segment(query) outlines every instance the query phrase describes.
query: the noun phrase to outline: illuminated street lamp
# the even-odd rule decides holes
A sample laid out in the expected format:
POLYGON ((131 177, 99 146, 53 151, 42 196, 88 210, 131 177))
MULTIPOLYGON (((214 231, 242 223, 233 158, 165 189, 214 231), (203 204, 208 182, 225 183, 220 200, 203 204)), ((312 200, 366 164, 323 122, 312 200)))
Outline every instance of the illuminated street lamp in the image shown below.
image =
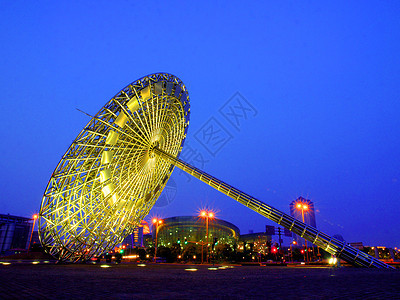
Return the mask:
POLYGON ((31 247, 31 242, 32 238, 35 225, 36 220, 38 217, 37 213, 36 215, 35 213, 33 216, 33 224, 30 236, 28 248, 27 253, 29 253, 30 245, 31 247))
MULTIPOLYGON (((306 212, 309 210, 309 207, 307 203, 299 202, 298 201, 295 207, 297 208, 295 209, 301 210, 302 216, 302 222, 305 223, 304 214, 306 212)), ((307 240, 305 239, 304 238, 305 242, 306 253, 305 254, 306 258, 306 262, 308 262, 308 255, 307 240)))
POLYGON ((154 218, 152 220, 153 226, 157 227, 156 228, 156 236, 155 247, 154 262, 156 263, 157 252, 158 240, 158 231, 159 227, 163 222, 163 220, 162 219, 154 218))
MULTIPOLYGON (((209 246, 209 238, 208 229, 209 219, 213 219, 214 218, 214 214, 212 211, 208 211, 202 210, 200 213, 200 217, 205 218, 206 222, 206 244, 207 242, 206 251, 206 260, 208 264, 209 250, 208 252, 209 246)), ((202 243, 202 263, 203 261, 203 244, 205 243, 202 243)))

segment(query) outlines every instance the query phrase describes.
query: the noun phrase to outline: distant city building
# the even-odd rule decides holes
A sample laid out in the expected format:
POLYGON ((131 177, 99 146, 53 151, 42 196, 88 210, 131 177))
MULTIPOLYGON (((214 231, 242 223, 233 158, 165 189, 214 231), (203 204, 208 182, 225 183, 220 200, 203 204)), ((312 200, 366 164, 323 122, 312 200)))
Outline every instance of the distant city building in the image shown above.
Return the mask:
POLYGON ((351 242, 353 243, 349 243, 349 245, 357 249, 361 250, 365 247, 364 246, 362 242, 351 242))
POLYGON ((143 237, 143 243, 145 248, 150 248, 154 247, 154 242, 153 237, 151 233, 147 234, 144 234, 143 237))
MULTIPOLYGON (((169 247, 180 241, 184 247, 185 238, 189 243, 206 242, 206 220, 199 217, 187 216, 177 216, 179 217, 174 217, 163 219, 163 223, 158 227, 158 245, 169 247)), ((228 244, 232 245, 237 244, 240 234, 240 229, 231 223, 218 219, 214 218, 209 220, 208 230, 209 234, 209 244, 213 243, 215 237, 218 241, 218 243, 228 244)), ((153 225, 153 239, 155 239, 155 228, 153 225)))
MULTIPOLYGON (((290 215, 300 221, 303 221, 303 214, 304 216, 304 223, 305 223, 312 226, 312 227, 316 228, 316 224, 314 204, 311 200, 303 198, 304 197, 300 197, 290 203, 290 215), (299 204, 301 204, 301 207, 299 207, 299 204)), ((296 241, 298 246, 300 246, 304 245, 304 239, 299 236, 295 234, 293 234, 293 239, 296 241)), ((307 245, 312 247, 312 244, 307 245)))
POLYGON ((257 233, 252 233, 240 235, 240 241, 247 242, 245 243, 263 242, 271 241, 271 235, 267 234, 264 232, 259 232, 257 233))
POLYGON ((332 236, 334 238, 340 241, 344 242, 345 240, 341 234, 336 234, 332 236))
POLYGON ((242 252, 247 250, 254 251, 260 253, 267 253, 267 248, 269 243, 269 246, 272 240, 272 239, 270 234, 263 232, 253 233, 252 231, 252 233, 240 235, 239 242, 239 244, 237 250, 242 252))
POLYGON ((145 246, 144 239, 144 235, 149 234, 150 230, 148 224, 145 220, 141 220, 141 225, 135 228, 132 234, 128 235, 123 241, 122 244, 126 245, 129 248, 139 247, 143 247, 145 246))
POLYGON ((143 247, 143 227, 136 227, 134 230, 133 234, 131 235, 132 237, 132 246, 139 247, 143 247))
POLYGON ((23 217, 8 215, 0 214, 0 254, 12 254, 14 250, 24 250, 28 248, 29 244, 30 233, 33 225, 33 219, 23 217))

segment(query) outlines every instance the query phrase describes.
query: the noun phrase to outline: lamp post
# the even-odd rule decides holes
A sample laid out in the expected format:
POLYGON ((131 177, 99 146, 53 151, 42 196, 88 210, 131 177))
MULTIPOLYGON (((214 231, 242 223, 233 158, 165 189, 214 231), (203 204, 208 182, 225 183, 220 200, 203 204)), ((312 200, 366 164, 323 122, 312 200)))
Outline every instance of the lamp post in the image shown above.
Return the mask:
POLYGON ((155 249, 154 260, 155 264, 157 262, 156 259, 157 255, 158 239, 158 234, 159 224, 160 226, 163 222, 163 220, 162 219, 154 218, 153 218, 152 222, 153 224, 156 228, 156 234, 155 249))
MULTIPOLYGON (((299 202, 296 205, 296 209, 301 210, 302 216, 302 222, 305 223, 304 214, 305 211, 306 213, 309 209, 309 207, 307 203, 299 202)), ((308 254, 307 241, 308 240, 304 239, 305 241, 306 261, 308 264, 308 254)))
POLYGON ((33 216, 33 224, 30 236, 28 247, 27 253, 29 253, 30 245, 31 247, 31 242, 32 238, 35 225, 35 222, 38 217, 37 213, 36 215, 35 213, 33 216))
MULTIPOLYGON (((200 217, 205 218, 206 222, 206 244, 207 242, 206 251, 206 260, 208 264, 209 250, 208 252, 209 246, 209 238, 208 229, 209 219, 215 218, 214 217, 214 213, 210 211, 206 211, 204 210, 200 212, 200 217)), ((202 263, 203 261, 203 246, 202 248, 202 263)), ((205 243, 202 243, 202 247, 203 245, 205 243)))

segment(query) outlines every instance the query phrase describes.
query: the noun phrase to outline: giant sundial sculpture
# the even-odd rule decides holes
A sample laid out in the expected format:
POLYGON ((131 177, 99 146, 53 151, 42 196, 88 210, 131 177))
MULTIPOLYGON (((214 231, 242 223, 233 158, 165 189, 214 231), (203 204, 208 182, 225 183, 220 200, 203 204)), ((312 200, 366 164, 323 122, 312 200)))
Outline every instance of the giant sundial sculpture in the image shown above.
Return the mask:
POLYGON ((47 251, 60 260, 69 261, 85 260, 111 250, 137 227, 153 206, 166 184, 175 166, 262 215, 331 253, 357 266, 385 268, 390 267, 378 260, 262 202, 218 179, 182 161, 179 157, 188 130, 190 110, 189 97, 185 86, 179 78, 167 73, 156 73, 142 78, 130 84, 113 97, 90 121, 77 137, 65 153, 52 175, 45 191, 39 214, 39 236, 42 244, 47 251))

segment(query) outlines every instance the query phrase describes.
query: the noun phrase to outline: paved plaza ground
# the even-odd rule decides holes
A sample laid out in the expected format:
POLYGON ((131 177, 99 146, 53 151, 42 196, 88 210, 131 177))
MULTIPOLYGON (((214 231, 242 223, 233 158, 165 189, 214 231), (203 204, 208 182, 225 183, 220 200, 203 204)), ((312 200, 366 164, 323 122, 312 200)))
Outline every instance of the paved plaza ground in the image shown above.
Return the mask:
POLYGON ((343 267, 336 269, 324 267, 244 266, 181 265, 177 264, 150 264, 142 265, 133 263, 111 264, 106 267, 102 264, 88 264, 62 265, 42 261, 34 263, 27 261, 4 261, 0 262, 0 299, 38 299, 109 299, 197 299, 201 298, 222 299, 263 299, 267 298, 312 299, 337 299, 341 298, 354 299, 400 299, 400 270, 383 270, 343 267))

